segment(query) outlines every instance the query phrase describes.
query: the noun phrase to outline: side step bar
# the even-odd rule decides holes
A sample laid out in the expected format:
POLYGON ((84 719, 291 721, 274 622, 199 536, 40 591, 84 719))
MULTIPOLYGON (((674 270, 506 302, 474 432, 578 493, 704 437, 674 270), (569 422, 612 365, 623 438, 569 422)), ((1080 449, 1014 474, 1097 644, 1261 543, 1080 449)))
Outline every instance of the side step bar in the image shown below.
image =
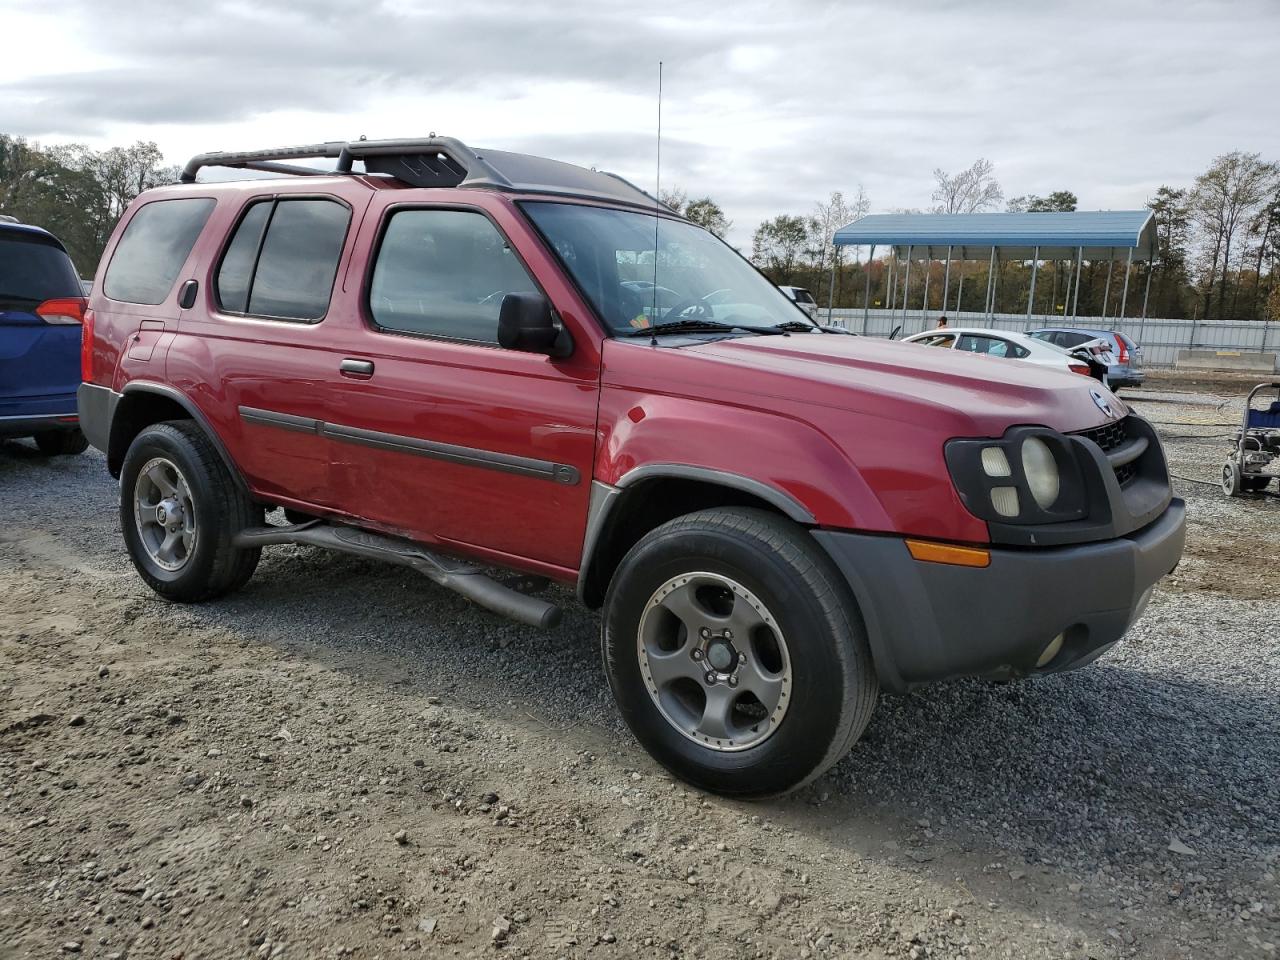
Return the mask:
POLYGON ((304 544, 389 562, 413 568, 441 586, 445 587, 498 614, 534 627, 549 628, 560 622, 562 611, 559 606, 514 590, 485 575, 481 568, 470 563, 436 554, 413 542, 353 528, 327 524, 318 519, 301 524, 250 528, 235 535, 233 542, 238 548, 258 547, 276 544, 304 544))

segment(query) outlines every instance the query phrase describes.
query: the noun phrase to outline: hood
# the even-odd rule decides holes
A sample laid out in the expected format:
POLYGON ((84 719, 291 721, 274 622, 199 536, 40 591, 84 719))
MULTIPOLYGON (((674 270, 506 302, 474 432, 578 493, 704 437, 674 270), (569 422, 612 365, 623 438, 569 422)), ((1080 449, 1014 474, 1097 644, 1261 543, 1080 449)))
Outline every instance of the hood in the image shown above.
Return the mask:
POLYGON ((694 383, 713 383, 755 397, 773 396, 789 402, 814 403, 917 425, 925 418, 951 436, 999 436, 1011 425, 1042 425, 1065 433, 1089 429, 1126 415, 1128 408, 1096 379, 1017 361, 881 339, 839 335, 795 334, 791 336, 758 336, 722 339, 670 349, 669 356, 683 360, 663 365, 671 376, 694 383))

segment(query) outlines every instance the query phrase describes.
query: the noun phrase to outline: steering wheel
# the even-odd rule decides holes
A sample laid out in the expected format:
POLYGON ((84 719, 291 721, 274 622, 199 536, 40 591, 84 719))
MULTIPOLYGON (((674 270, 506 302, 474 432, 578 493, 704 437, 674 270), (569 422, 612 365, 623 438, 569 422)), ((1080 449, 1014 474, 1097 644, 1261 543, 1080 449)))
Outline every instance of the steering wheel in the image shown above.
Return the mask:
POLYGON ((714 311, 711 305, 707 304, 702 298, 690 297, 679 302, 663 313, 664 320, 687 316, 693 318, 714 319, 714 311))

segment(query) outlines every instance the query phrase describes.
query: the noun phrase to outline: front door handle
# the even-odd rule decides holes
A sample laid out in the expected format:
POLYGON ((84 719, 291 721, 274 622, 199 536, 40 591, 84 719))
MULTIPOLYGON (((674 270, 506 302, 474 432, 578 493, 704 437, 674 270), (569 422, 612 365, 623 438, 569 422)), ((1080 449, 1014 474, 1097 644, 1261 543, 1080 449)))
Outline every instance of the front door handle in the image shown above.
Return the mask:
POLYGON ((351 358, 346 358, 341 361, 340 371, 342 375, 354 378, 366 379, 372 377, 375 368, 373 361, 362 360, 351 358))
POLYGON ((183 285, 180 291, 178 301, 180 309, 191 309, 195 305, 198 288, 198 282, 194 279, 189 279, 183 285))

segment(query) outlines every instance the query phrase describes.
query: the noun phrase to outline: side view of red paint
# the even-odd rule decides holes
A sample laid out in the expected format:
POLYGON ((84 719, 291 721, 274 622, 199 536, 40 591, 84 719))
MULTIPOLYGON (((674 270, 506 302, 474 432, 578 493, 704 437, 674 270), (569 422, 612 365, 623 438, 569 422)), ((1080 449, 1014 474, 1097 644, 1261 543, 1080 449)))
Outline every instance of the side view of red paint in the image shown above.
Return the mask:
POLYGON ((81 428, 121 481, 121 531, 140 575, 163 597, 206 601, 244 585, 268 545, 304 543, 405 564, 492 610, 536 626, 554 626, 561 609, 541 591, 551 580, 574 586, 581 602, 600 608, 608 680, 629 727, 658 760, 697 786, 737 795, 777 794, 818 776, 850 748, 866 725, 878 693, 958 676, 1021 677, 1085 666, 1119 640, 1183 552, 1184 504, 1172 496, 1163 453, 1153 428, 1092 380, 1002 361, 851 336, 816 324, 730 248, 620 178, 556 162, 438 139, 339 143, 193 158, 181 184, 144 192, 125 213, 107 247, 84 322, 81 428), (197 183, 198 170, 212 165, 270 171, 271 179, 197 183), (294 165, 300 158, 336 160, 330 174, 294 165))

